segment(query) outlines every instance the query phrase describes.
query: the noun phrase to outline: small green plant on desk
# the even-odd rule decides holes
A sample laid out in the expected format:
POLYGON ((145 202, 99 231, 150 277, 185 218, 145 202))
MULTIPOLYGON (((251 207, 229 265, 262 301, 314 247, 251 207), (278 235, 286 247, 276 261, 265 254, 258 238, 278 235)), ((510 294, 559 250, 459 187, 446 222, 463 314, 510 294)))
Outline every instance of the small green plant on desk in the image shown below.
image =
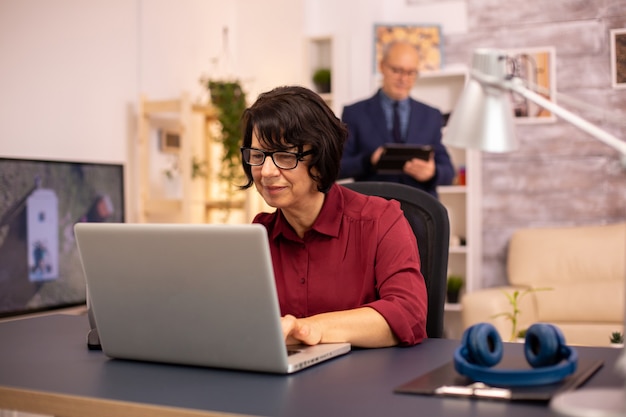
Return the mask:
POLYGON ((503 292, 512 308, 512 311, 504 312, 496 314, 491 318, 504 317, 510 321, 511 321, 512 327, 511 333, 509 341, 514 341, 518 338, 524 338, 526 333, 526 329, 522 329, 518 331, 517 327, 518 325, 518 321, 521 311, 519 308, 519 304, 522 298, 529 294, 534 292, 551 290, 551 288, 529 288, 524 290, 515 290, 511 293, 504 291, 503 292))
POLYGON ((461 290, 464 285, 464 281, 462 277, 458 275, 450 275, 447 280, 447 301, 450 303, 458 303, 459 299, 459 295, 461 290))
POLYGON ((624 334, 618 331, 614 331, 616 332, 612 332, 610 338, 610 343, 613 344, 623 344, 624 342, 624 334))

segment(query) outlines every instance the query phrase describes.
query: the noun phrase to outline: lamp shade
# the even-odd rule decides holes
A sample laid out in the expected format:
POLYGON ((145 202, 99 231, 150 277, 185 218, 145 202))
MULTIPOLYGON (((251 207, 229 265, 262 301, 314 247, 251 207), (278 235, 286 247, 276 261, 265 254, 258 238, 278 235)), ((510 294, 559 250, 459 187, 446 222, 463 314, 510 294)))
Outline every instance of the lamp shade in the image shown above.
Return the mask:
POLYGON ((443 143, 449 146, 481 150, 491 152, 507 152, 517 149, 517 142, 514 131, 513 114, 508 91, 500 85, 506 78, 506 56, 498 51, 489 49, 479 49, 474 52, 471 76, 455 108, 452 113, 443 137, 443 143))

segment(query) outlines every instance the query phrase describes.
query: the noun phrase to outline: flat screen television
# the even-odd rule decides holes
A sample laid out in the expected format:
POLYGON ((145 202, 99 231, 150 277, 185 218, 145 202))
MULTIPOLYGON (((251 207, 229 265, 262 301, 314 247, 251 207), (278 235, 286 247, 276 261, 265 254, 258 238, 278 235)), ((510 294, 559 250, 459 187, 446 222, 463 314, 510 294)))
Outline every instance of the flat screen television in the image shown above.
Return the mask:
POLYGON ((73 230, 75 222, 124 222, 124 166, 119 164, 20 159, 0 157, 0 317, 4 317, 82 305, 86 303, 86 285, 73 230))

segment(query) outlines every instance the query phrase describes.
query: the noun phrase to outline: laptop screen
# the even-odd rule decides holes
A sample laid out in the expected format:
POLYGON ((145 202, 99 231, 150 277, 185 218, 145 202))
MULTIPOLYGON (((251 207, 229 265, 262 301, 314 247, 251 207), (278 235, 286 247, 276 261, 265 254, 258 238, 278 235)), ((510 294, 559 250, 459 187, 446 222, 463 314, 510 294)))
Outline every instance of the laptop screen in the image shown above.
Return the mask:
POLYGON ((85 281, 73 232, 75 222, 124 222, 124 170, 122 164, 116 164, 0 158, 0 317, 8 316, 86 304, 85 281))

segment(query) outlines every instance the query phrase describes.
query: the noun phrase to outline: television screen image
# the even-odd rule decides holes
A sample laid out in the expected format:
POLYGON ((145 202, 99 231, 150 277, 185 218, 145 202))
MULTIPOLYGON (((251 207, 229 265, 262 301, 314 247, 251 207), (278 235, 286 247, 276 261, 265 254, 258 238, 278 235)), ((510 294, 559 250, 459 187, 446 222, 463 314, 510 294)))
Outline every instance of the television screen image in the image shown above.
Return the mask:
POLYGON ((86 304, 86 290, 84 276, 74 236, 73 227, 76 222, 124 222, 124 165, 117 164, 32 160, 0 157, 0 317, 86 304))

